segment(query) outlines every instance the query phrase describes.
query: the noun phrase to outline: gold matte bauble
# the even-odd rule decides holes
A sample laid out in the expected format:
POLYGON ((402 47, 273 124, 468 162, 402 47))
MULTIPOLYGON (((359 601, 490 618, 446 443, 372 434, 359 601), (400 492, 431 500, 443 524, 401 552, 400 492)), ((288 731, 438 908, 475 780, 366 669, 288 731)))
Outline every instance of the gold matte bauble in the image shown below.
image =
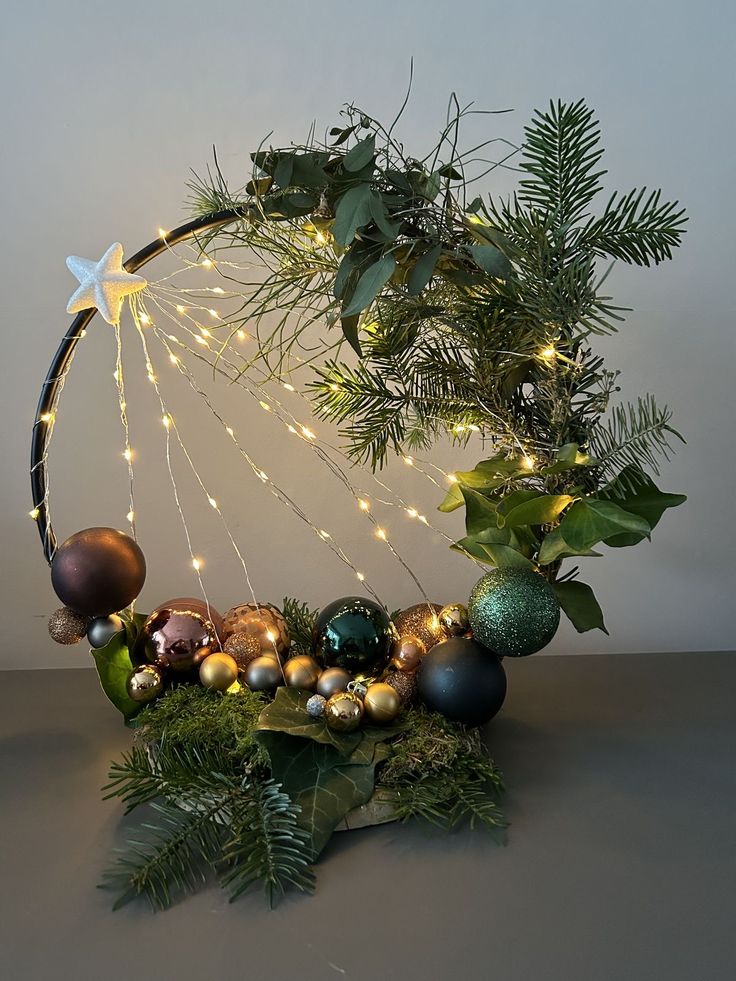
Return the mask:
POLYGON ((401 700, 397 691, 387 683, 377 682, 368 687, 364 700, 364 709, 368 718, 372 723, 380 725, 389 723, 395 719, 401 708, 401 700))
POLYGON ((442 628, 448 636, 460 636, 468 634, 471 628, 468 616, 468 611, 466 606, 460 603, 455 603, 444 606, 439 614, 439 621, 442 628))
POLYGON ((261 647, 258 638, 242 631, 230 635, 223 645, 224 651, 234 658, 237 663, 240 670, 244 672, 249 663, 256 658, 262 655, 261 647))
POLYGON ((86 634, 89 618, 67 607, 61 607, 51 614, 48 621, 48 630, 51 637, 56 643, 64 645, 72 645, 80 642, 86 634))
POLYGON ((441 605, 427 602, 410 607, 398 614, 393 621, 400 635, 412 634, 424 643, 427 652, 436 644, 447 638, 439 622, 439 614, 442 609, 441 605))
POLYGON ((252 691, 272 691, 282 682, 283 678, 280 663, 276 657, 262 655, 251 661, 246 668, 244 678, 247 685, 252 691))
POLYGON ((400 671, 409 672, 414 672, 427 652, 426 646, 423 641, 414 634, 404 634, 399 637, 394 646, 391 659, 390 666, 400 671))
POLYGON ((149 702, 156 698, 163 691, 163 675, 159 668, 150 664, 145 664, 134 669, 127 681, 127 693, 132 700, 141 704, 149 702))
POLYGON ((282 613, 278 608, 270 604, 245 603, 232 608, 223 616, 225 641, 234 633, 243 632, 257 637, 260 643, 262 653, 276 650, 281 657, 287 652, 290 645, 290 639, 287 625, 282 613))
POLYGON ((202 685, 208 689, 218 691, 226 691, 237 679, 239 670, 236 660, 228 653, 217 652, 210 654, 199 666, 199 678, 202 685))
POLYGON ((332 695, 346 690, 349 683, 352 679, 350 672, 345 669, 337 667, 328 668, 321 672, 316 687, 317 693, 327 698, 331 697, 332 695))
POLYGON ((285 682, 287 686, 313 691, 317 684, 320 674, 320 667, 314 658, 308 655, 298 655, 286 661, 283 668, 285 682))
POLYGON ((395 670, 387 673, 384 678, 385 683, 389 685, 397 691, 403 705, 409 705, 415 700, 417 693, 417 686, 416 673, 411 673, 395 670))
POLYGON ((348 692, 338 692, 329 698, 325 706, 325 718, 328 726, 335 731, 345 733, 352 732, 360 726, 364 711, 363 701, 355 694, 348 692))

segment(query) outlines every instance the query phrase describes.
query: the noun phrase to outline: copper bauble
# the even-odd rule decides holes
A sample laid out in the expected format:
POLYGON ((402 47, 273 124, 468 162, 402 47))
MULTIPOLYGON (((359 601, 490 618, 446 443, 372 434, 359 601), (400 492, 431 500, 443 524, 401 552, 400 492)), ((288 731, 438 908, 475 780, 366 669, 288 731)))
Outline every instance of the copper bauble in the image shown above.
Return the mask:
POLYGON ((127 693, 133 701, 144 704, 153 700, 162 692, 164 683, 162 673, 155 665, 145 664, 135 668, 129 677, 127 683, 127 693))
POLYGON ((407 672, 414 672, 427 652, 424 642, 415 635, 411 634, 402 634, 394 644, 390 665, 397 670, 407 672))
POLYGON ((250 662, 262 654, 260 643, 257 637, 253 636, 241 631, 230 635, 223 645, 224 651, 233 657, 237 663, 240 670, 244 671, 250 662))
POLYGON ((282 613, 278 608, 270 604, 245 603, 232 608, 224 615, 224 641, 234 633, 245 632, 258 638, 263 654, 276 650, 281 657, 288 651, 290 640, 287 625, 282 613))
POLYGON ((447 638, 439 622, 439 617, 442 607, 438 604, 424 602, 408 608, 397 615, 394 620, 399 635, 411 634, 420 639, 428 651, 436 644, 447 638))
POLYGON ((395 719, 401 708, 401 700, 399 694, 392 686, 382 682, 376 682, 368 687, 364 700, 364 707, 366 715, 371 723, 380 725, 389 723, 395 719))
POLYGON ((329 727, 335 731, 344 733, 351 732, 359 727, 364 713, 363 701, 356 695, 349 692, 338 692, 329 698, 325 706, 325 718, 329 727))
POLYGON ((124 609, 137 597, 145 581, 146 565, 142 551, 134 540, 127 535, 112 528, 94 527, 75 533, 56 549, 51 566, 51 579, 54 590, 63 603, 80 613, 90 617, 106 616, 124 609))
POLYGON ((471 629, 468 614, 468 609, 464 604, 458 603, 455 603, 444 606, 439 614, 439 620, 440 624, 447 636, 458 636, 467 635, 471 629))
POLYGON ((202 685, 206 688, 217 691, 226 691, 238 678, 238 665, 234 658, 226 653, 216 652, 211 654, 199 665, 199 678, 202 685))
POLYGON ((342 668, 336 667, 328 668, 321 672, 316 687, 316 692, 328 699, 332 695, 346 690, 349 683, 352 679, 350 672, 342 668))
POLYGON ((389 672, 385 675, 383 680, 389 685, 397 691, 403 705, 409 705, 415 700, 417 693, 417 686, 416 673, 411 673, 393 670, 389 672))
POLYGON ((252 691, 272 691, 282 682, 283 678, 280 664, 277 658, 269 656, 259 656, 250 662, 246 668, 244 678, 247 685, 252 691))
POLYGON ((195 673, 204 659, 221 648, 214 622, 222 621, 218 613, 210 605, 208 617, 208 607, 200 601, 183 598, 169 601, 154 610, 142 627, 136 643, 135 658, 139 663, 147 661, 181 676, 195 673))
POLYGON ((283 668, 285 682, 287 686, 313 691, 316 687, 320 674, 320 667, 314 658, 308 655, 299 655, 286 661, 283 668))
POLYGON ((89 618, 67 607, 63 607, 54 611, 50 616, 48 622, 48 630, 51 637, 57 644, 70 645, 80 642, 86 633, 89 622, 89 618))

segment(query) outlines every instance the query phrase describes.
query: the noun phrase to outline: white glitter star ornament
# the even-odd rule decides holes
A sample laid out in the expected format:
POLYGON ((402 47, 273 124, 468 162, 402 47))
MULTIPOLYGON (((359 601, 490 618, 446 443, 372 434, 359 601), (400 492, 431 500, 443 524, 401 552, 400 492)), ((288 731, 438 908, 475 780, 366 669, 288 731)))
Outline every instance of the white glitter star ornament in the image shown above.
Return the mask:
POLYGON ((93 307, 97 308, 104 319, 111 325, 119 323, 124 297, 141 290, 148 284, 143 277, 126 272, 123 266, 123 246, 119 243, 113 243, 98 262, 75 256, 69 256, 66 261, 67 267, 81 284, 71 297, 67 306, 67 313, 73 314, 93 307))

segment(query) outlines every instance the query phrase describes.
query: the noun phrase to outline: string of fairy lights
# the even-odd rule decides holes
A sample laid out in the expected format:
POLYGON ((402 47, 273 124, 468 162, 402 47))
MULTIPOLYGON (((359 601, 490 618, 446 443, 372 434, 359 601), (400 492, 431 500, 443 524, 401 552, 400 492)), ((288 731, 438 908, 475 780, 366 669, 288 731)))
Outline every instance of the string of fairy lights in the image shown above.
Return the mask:
MULTIPOLYGON (((207 486, 188 449, 161 390, 145 334, 155 337, 173 366, 227 434, 243 461, 276 499, 304 523, 352 573, 373 599, 385 606, 378 593, 343 547, 258 465, 229 422, 221 414, 185 359, 186 354, 232 383, 237 383, 260 408, 280 422, 286 432, 299 438, 342 485, 371 526, 373 536, 385 545, 432 608, 424 586, 374 513, 374 504, 400 510, 449 544, 454 541, 375 473, 363 471, 380 490, 371 494, 351 480, 340 459, 353 474, 357 467, 342 449, 319 437, 312 427, 301 422, 272 389, 277 384, 309 406, 307 397, 289 381, 274 377, 235 346, 251 339, 240 315, 246 302, 240 282, 219 270, 220 265, 239 274, 255 266, 226 259, 214 259, 191 246, 183 246, 195 259, 169 247, 168 251, 179 261, 178 267, 129 298, 129 307, 141 344, 148 380, 153 386, 159 404, 165 435, 166 466, 192 567, 208 610, 210 605, 202 574, 205 559, 195 550, 176 479, 171 452, 172 434, 209 506, 216 512, 242 569, 253 603, 258 604, 246 559, 217 500, 207 486), (228 281, 241 286, 240 290, 215 286, 182 286, 177 278, 195 270, 217 270, 228 281), (233 318, 223 317, 218 309, 198 301, 212 297, 243 302, 233 318), (169 333, 153 320, 160 315, 178 331, 169 333), (229 334, 224 342, 219 334, 224 328, 229 334)), ((126 518, 133 536, 137 537, 134 480, 134 452, 131 445, 122 352, 122 331, 119 323, 115 325, 115 379, 123 439, 123 456, 127 466, 129 509, 126 518)), ((443 491, 458 479, 432 462, 407 454, 401 456, 405 465, 443 491)), ((51 407, 35 424, 49 426, 41 466, 46 467, 59 402, 78 344, 74 346, 51 407)), ((561 356, 551 341, 537 356, 550 364, 561 356)), ((536 462, 529 449, 519 443, 522 464, 532 472, 536 462)), ((49 482, 47 478, 43 503, 48 532, 51 524, 49 482)), ((459 423, 452 429, 455 434, 479 432, 478 427, 459 423)), ((303 368, 315 360, 295 357, 303 368)), ((40 514, 38 506, 29 515, 36 520, 40 514)), ((166 231, 159 229, 160 237, 166 242, 166 231)))

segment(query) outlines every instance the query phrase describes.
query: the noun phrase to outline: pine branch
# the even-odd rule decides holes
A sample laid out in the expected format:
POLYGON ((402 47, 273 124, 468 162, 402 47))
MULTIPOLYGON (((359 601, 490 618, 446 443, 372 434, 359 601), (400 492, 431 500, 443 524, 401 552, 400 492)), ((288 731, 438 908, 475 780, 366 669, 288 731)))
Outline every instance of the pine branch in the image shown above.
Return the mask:
POLYGON ((313 640, 313 629, 319 611, 310 609, 306 603, 302 603, 295 599, 288 597, 284 597, 282 605, 282 611, 287 624, 292 646, 305 653, 311 652, 313 640))
POLYGON ((575 248, 600 256, 616 258, 628 263, 649 266, 651 261, 657 264, 672 257, 672 250, 680 245, 686 220, 684 209, 678 209, 677 202, 661 202, 661 190, 650 192, 647 197, 646 188, 633 190, 624 196, 613 194, 603 215, 588 222, 578 233, 575 239, 575 248))
POLYGON ((608 422, 595 428, 591 437, 591 447, 594 455, 600 462, 603 474, 613 475, 628 465, 642 468, 649 467, 655 474, 659 473, 659 456, 669 459, 673 436, 683 442, 683 437, 670 425, 671 411, 665 406, 659 409, 653 396, 648 395, 634 403, 626 403, 615 407, 608 422))

